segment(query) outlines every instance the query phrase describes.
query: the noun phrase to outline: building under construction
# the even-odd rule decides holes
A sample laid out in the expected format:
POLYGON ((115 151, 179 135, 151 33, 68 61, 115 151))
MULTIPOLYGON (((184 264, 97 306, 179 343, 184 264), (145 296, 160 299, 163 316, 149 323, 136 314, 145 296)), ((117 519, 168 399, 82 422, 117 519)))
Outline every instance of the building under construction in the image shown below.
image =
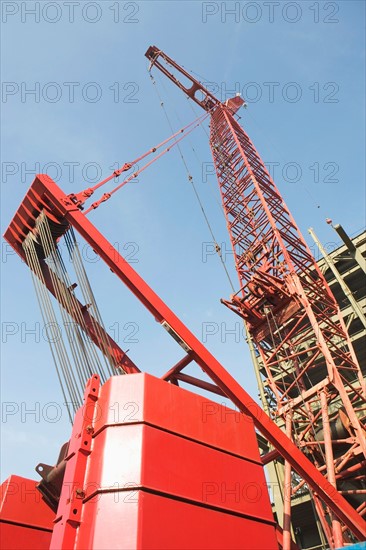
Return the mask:
POLYGON ((37 464, 38 481, 12 476, 2 485, 1 530, 4 548, 65 549, 249 549, 341 548, 365 540, 365 386, 360 365, 364 363, 365 313, 364 309, 365 235, 350 240, 341 227, 335 226, 345 245, 317 263, 255 147, 238 120, 237 111, 246 104, 240 95, 222 102, 178 64, 153 45, 146 52, 151 72, 160 71, 202 110, 198 118, 94 186, 67 196, 48 175, 37 175, 5 232, 5 238, 30 269, 43 318, 47 326, 57 326, 59 320, 69 328, 66 340, 54 338, 51 348, 63 397, 74 406, 69 412, 72 428, 69 441, 62 445, 56 465, 37 464), (246 329, 257 376, 263 408, 259 406, 88 219, 88 215, 185 138, 208 119, 210 128, 209 140, 237 273, 237 282, 231 296, 222 299, 223 304, 242 319, 246 329), (182 349, 182 358, 159 379, 143 372, 106 331, 79 251, 78 238, 84 239, 182 349), (87 207, 86 203, 100 188, 124 174, 125 178, 87 207), (269 478, 279 488, 272 503, 267 490, 265 467, 269 478), (228 398, 240 414, 214 401, 217 396, 228 398), (205 374, 199 379, 189 371, 196 364, 205 374), (61 242, 66 246, 69 262, 60 253, 61 242), (139 167, 132 175, 130 171, 137 162, 139 167))
MULTIPOLYGON (((330 287, 337 301, 363 374, 365 376, 365 364, 366 320, 365 316, 366 306, 365 264, 366 250, 366 235, 365 231, 349 239, 340 226, 334 227, 340 234, 336 236, 345 240, 341 245, 335 248, 333 242, 331 251, 327 252, 318 240, 312 229, 308 230, 314 238, 315 248, 321 256, 317 263, 330 287)), ((292 534, 300 548, 324 549, 329 547, 328 543, 314 508, 310 493, 306 488, 302 487, 292 493, 291 500, 292 534)), ((274 489, 272 493, 273 510, 279 522, 282 522, 284 496, 283 489, 283 461, 279 460, 269 465, 269 478, 274 489)), ((258 377, 260 394, 264 402, 265 407, 270 411, 271 403, 266 398, 266 382, 263 366, 258 359, 255 363, 256 371, 262 375, 258 377)), ((365 499, 363 493, 357 494, 354 486, 350 484, 348 488, 344 487, 353 497, 355 506, 361 506, 365 499)), ((262 452, 268 452, 268 447, 265 441, 259 438, 262 452)))

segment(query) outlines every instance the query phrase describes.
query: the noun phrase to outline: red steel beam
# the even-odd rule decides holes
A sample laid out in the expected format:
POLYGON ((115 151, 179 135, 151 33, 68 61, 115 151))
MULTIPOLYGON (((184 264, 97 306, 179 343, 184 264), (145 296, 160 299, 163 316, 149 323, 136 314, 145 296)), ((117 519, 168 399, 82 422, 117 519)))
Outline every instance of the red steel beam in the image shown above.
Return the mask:
MULTIPOLYGON (((332 443, 332 438, 328 410, 328 400, 324 389, 320 395, 321 400, 323 421, 325 456, 326 457, 327 473, 329 482, 336 488, 336 481, 332 443)), ((335 548, 339 548, 343 546, 342 527, 338 519, 333 517, 332 520, 332 531, 335 548)))
POLYGON ((178 380, 194 386, 204 390, 218 395, 224 397, 226 397, 225 393, 219 388, 215 385, 205 381, 203 381, 192 376, 186 374, 179 373, 174 378, 178 380))
MULTIPOLYGON (((283 550, 290 550, 291 548, 292 537, 291 536, 291 467, 290 463, 286 460, 284 467, 284 488, 285 494, 283 510, 283 550)), ((289 411, 286 415, 286 434, 289 439, 291 439, 292 427, 292 411, 289 411)))
POLYGON ((364 540, 365 523, 362 518, 316 468, 296 446, 266 414, 250 396, 191 332, 108 241, 62 191, 48 175, 38 175, 35 180, 44 195, 45 201, 60 218, 64 218, 73 226, 110 268, 152 314, 182 346, 185 350, 191 354, 196 362, 235 405, 244 413, 252 418, 257 429, 278 450, 281 455, 331 509, 334 513, 354 534, 360 540, 364 540))
POLYGON ((168 381, 170 381, 175 378, 177 374, 181 372, 187 365, 193 361, 193 357, 192 357, 188 354, 185 356, 174 366, 164 375, 164 379, 168 381))

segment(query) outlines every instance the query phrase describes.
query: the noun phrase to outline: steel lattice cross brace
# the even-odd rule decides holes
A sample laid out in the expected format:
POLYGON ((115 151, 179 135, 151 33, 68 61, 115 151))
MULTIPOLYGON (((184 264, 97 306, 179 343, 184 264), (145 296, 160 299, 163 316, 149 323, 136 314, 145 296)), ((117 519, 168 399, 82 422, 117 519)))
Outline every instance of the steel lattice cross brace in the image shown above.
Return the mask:
MULTIPOLYGON (((178 318, 86 217, 69 197, 46 175, 38 175, 5 234, 5 239, 20 254, 20 243, 27 233, 34 229, 35 221, 42 209, 57 221, 72 225, 98 255, 102 258, 114 274, 118 276, 158 321, 187 352, 186 356, 162 378, 175 380, 179 378, 193 384, 226 396, 237 406, 239 410, 252 418, 257 429, 276 448, 278 452, 319 496, 319 497, 350 530, 359 540, 363 538, 364 523, 362 518, 335 488, 269 417, 264 412, 249 395, 178 318), (215 384, 209 384, 180 373, 191 361, 195 361, 212 380, 215 384)), ((131 361, 128 372, 137 372, 131 361)))

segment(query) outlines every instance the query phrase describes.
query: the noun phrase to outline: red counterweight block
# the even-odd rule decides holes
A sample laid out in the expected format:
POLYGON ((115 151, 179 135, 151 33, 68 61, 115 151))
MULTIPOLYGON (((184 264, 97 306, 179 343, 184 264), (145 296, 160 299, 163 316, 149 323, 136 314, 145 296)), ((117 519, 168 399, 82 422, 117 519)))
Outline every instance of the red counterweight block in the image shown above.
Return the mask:
POLYGON ((83 549, 113 550, 154 549, 158 550, 191 549, 247 549, 255 550, 278 549, 275 526, 252 419, 198 395, 147 374, 111 377, 100 389, 98 384, 86 391, 86 404, 77 417, 74 425, 64 483, 68 485, 62 492, 51 545, 52 549, 83 549), (84 434, 92 434, 90 446, 84 434))
POLYGON ((40 492, 36 488, 37 481, 13 475, 12 475, 0 486, 0 548, 4 550, 49 550, 53 526, 53 522, 55 515, 42 499, 40 492))

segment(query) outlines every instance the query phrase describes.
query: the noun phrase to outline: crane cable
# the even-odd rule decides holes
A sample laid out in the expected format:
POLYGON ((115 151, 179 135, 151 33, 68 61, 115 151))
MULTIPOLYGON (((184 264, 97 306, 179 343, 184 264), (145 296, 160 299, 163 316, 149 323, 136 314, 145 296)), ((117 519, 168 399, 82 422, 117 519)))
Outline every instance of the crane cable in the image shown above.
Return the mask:
POLYGON ((122 374, 121 370, 116 369, 118 361, 109 347, 105 330, 82 260, 73 229, 69 227, 65 234, 65 242, 71 263, 75 272, 77 283, 72 284, 59 246, 52 231, 51 223, 45 211, 42 211, 37 218, 34 231, 29 232, 23 243, 26 261, 30 268, 44 324, 45 336, 49 343, 56 368, 57 375, 71 422, 72 418, 70 406, 74 413, 82 404, 83 390, 87 381, 93 373, 99 374, 103 383, 113 374, 122 374), (88 317, 93 326, 93 331, 98 342, 99 351, 89 335, 87 322, 84 316, 85 310, 89 311, 88 317), (59 306, 59 317, 53 306, 46 282, 46 277, 48 278, 59 306), (85 301, 85 305, 78 301, 75 290, 78 286, 85 301), (65 330, 66 338, 63 337, 62 326, 65 330), (57 321, 61 316, 62 324, 57 321))
MULTIPOLYGON (((210 222, 196 187, 193 177, 190 172, 188 165, 182 151, 181 147, 177 145, 181 159, 185 168, 187 173, 188 179, 193 189, 194 193, 207 226, 215 246, 215 250, 219 257, 233 292, 235 291, 233 284, 226 266, 222 256, 221 249, 217 242, 210 222)), ((172 132, 174 132, 173 127, 161 96, 157 87, 156 82, 153 76, 150 71, 149 75, 159 100, 165 116, 169 126, 172 132)), ((201 122, 198 124, 203 127, 201 122)), ((212 109, 207 113, 210 114, 212 109)), ((193 148, 192 146, 193 151, 197 154, 193 148)), ((205 116, 202 121, 205 120, 205 116)))
POLYGON ((84 199, 84 201, 88 198, 99 188, 115 177, 118 178, 121 173, 128 170, 149 155, 156 152, 158 149, 170 141, 179 134, 182 133, 196 122, 196 119, 179 130, 173 135, 170 136, 135 159, 134 160, 124 164, 121 168, 117 169, 109 176, 100 182, 89 188, 82 191, 76 195, 71 195, 71 197, 79 197, 84 199))
POLYGON ((78 201, 79 197, 84 197, 88 198, 94 191, 105 184, 113 178, 118 178, 121 173, 128 170, 140 161, 156 151, 164 145, 166 145, 169 141, 174 140, 170 145, 164 149, 155 157, 133 173, 108 193, 104 193, 100 199, 92 204, 83 214, 87 214, 92 210, 96 209, 102 203, 108 200, 125 185, 134 179, 147 168, 168 152, 183 139, 187 136, 205 120, 210 114, 206 113, 179 130, 159 144, 148 151, 130 163, 126 163, 123 167, 115 171, 109 176, 91 188, 84 191, 75 196, 73 200, 78 201), (177 138, 178 134, 181 137, 177 138), (189 130, 185 133, 184 133, 187 129, 189 130))
MULTIPOLYGON (((226 217, 224 212, 222 203, 218 200, 216 195, 213 190, 211 185, 207 185, 218 207, 221 214, 226 222, 226 217)), ((196 117, 198 116, 190 97, 186 94, 186 98, 190 107, 192 111, 196 117)), ((189 140, 188 140, 194 153, 198 163, 201 163, 197 153, 195 149, 189 140)), ((210 142, 210 137, 205 126, 201 125, 203 131, 209 142, 210 142)), ((230 285, 234 293, 235 291, 232 283, 230 279, 230 285)), ((175 110, 178 120, 181 120, 178 114, 175 110)), ((194 74, 193 71, 190 72, 194 74)))

